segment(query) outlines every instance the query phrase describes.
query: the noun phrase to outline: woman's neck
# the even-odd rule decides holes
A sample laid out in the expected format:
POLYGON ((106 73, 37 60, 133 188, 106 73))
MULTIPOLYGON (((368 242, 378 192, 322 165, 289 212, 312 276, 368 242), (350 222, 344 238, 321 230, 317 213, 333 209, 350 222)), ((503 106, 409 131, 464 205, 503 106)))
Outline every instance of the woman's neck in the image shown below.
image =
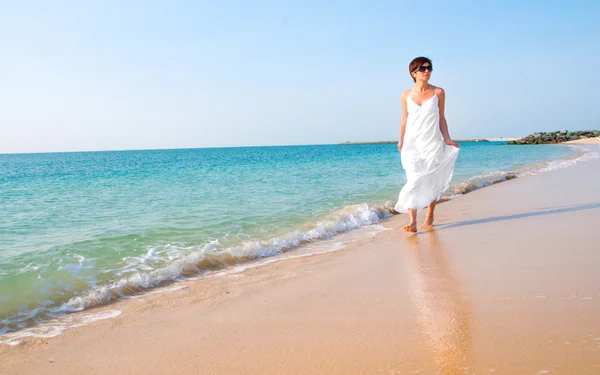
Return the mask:
POLYGON ((431 86, 427 81, 418 81, 415 86, 415 90, 419 92, 423 92, 428 90, 431 86))

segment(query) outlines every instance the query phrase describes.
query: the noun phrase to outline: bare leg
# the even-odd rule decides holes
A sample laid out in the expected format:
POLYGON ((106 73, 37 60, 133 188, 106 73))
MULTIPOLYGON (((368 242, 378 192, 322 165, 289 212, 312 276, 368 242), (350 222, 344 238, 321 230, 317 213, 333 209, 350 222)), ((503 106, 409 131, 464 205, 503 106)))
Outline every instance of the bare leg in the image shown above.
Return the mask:
POLYGON ((417 217, 417 213, 416 209, 411 209, 409 208, 408 210, 410 223, 405 226, 404 225, 404 230, 410 232, 417 232, 416 221, 417 217))
POLYGON ((428 208, 427 217, 426 215, 425 221, 422 227, 425 227, 432 226, 434 221, 434 212, 437 202, 436 200, 435 200, 431 202, 428 208))

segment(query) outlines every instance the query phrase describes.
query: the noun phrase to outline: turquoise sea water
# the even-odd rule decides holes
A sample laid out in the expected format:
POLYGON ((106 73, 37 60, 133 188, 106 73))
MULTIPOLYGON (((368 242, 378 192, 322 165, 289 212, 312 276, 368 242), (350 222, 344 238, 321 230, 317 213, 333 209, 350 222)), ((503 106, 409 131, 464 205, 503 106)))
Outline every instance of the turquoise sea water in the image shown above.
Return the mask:
MULTIPOLYGON (((396 145, 322 145, 317 146, 262 147, 139 151, 0 155, 0 334, 36 324, 56 316, 102 304, 183 278, 225 268, 246 260, 293 251, 302 245, 380 221, 391 214, 384 207, 392 207, 405 180, 396 145)), ((527 175, 565 166, 581 157, 574 148, 563 146, 511 146, 495 143, 463 143, 456 167, 453 182, 447 196, 452 197, 506 178, 507 174, 527 175)))

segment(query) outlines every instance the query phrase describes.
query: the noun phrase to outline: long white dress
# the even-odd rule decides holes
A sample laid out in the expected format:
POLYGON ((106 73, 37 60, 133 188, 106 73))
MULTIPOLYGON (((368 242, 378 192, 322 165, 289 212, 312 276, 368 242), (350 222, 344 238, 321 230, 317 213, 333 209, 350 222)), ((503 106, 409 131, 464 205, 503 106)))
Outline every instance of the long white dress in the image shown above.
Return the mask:
POLYGON ((445 144, 440 128, 439 106, 437 92, 433 97, 419 105, 415 103, 408 97, 406 101, 408 114, 404 139, 401 155, 402 165, 406 173, 407 183, 401 190, 395 208, 396 212, 407 213, 409 208, 419 210, 428 206, 432 201, 440 199, 442 193, 447 190, 453 174, 455 162, 460 149, 445 144))

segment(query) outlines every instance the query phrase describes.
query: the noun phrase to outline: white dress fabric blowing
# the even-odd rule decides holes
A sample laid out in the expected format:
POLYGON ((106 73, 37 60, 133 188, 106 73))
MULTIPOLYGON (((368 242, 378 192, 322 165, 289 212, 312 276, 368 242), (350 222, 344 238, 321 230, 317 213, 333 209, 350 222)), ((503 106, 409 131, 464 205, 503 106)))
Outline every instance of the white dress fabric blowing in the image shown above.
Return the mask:
POLYGON ((401 152, 401 162, 406 173, 407 183, 400 191, 398 201, 395 206, 396 212, 407 213, 409 208, 419 210, 428 206, 432 201, 440 199, 442 193, 448 189, 453 173, 455 162, 460 149, 445 144, 440 128, 440 122, 437 92, 433 97, 424 102, 419 106, 408 97, 406 101, 408 114, 403 145, 401 152))

